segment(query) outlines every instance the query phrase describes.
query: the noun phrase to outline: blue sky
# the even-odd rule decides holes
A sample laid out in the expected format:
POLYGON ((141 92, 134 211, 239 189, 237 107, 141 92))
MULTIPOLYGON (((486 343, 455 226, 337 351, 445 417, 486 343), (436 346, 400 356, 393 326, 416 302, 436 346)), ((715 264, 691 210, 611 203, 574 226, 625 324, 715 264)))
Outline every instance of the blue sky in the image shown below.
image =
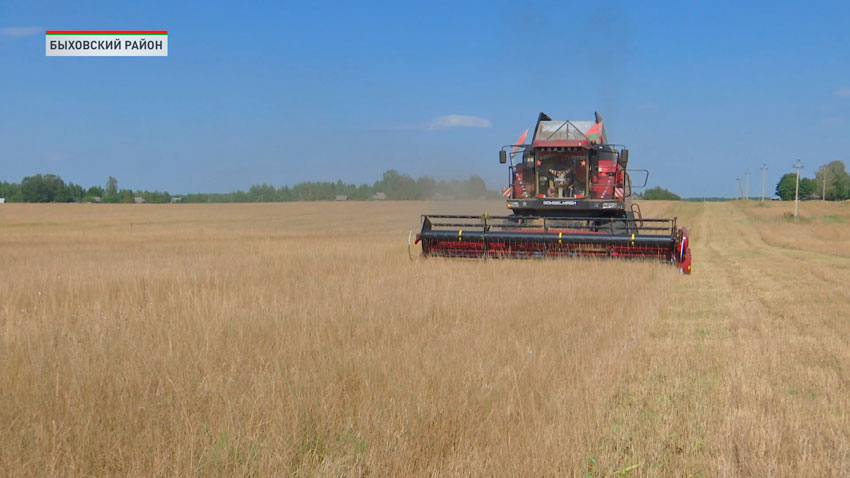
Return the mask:
POLYGON ((493 189, 502 186, 508 174, 496 156, 501 145, 513 143, 542 110, 557 119, 589 120, 597 109, 605 116, 609 140, 630 146, 632 167, 651 169, 650 186, 660 185, 686 196, 735 196, 737 178, 752 170, 750 195, 758 195, 761 164, 768 163, 768 191, 799 157, 809 176, 821 165, 837 158, 850 165, 850 11, 848 3, 765 2, 765 6, 717 1, 708 4, 625 2, 193 2, 63 2, 3 1, 0 14, 0 180, 15 181, 34 173, 53 173, 85 186, 102 184, 114 175, 122 188, 167 190, 171 193, 232 191, 258 183, 280 185, 312 180, 375 181, 385 169, 441 178, 481 175, 493 189), (168 29, 170 56, 147 58, 44 57, 45 29, 89 30, 168 29))

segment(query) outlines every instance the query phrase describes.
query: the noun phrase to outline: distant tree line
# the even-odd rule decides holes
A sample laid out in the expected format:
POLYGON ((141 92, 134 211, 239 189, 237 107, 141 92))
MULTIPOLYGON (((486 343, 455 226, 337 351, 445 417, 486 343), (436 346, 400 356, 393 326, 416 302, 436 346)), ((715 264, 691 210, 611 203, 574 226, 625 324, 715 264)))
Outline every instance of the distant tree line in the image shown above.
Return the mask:
POLYGON ((497 192, 488 190, 483 179, 474 175, 465 180, 437 180, 428 176, 423 176, 416 179, 393 170, 388 170, 373 185, 363 184, 359 185, 343 183, 340 179, 336 182, 304 182, 291 186, 276 187, 268 184, 253 185, 246 191, 239 190, 231 193, 196 193, 176 196, 166 192, 141 190, 119 189, 117 178, 109 177, 104 187, 94 186, 88 188, 72 183, 66 183, 58 176, 51 174, 38 174, 23 178, 20 183, 0 182, 0 195, 8 202, 84 202, 133 203, 135 197, 140 197, 149 203, 168 203, 175 197, 181 197, 183 202, 276 202, 332 200, 342 197, 353 200, 366 200, 378 197, 390 200, 458 199, 479 199, 500 197, 497 192))
POLYGON ((724 202, 733 200, 733 198, 724 197, 708 196, 703 197, 689 197, 683 198, 684 201, 695 202, 724 202))
MULTIPOLYGON (((799 190, 799 199, 804 200, 816 199, 837 200, 850 200, 850 175, 846 170, 844 162, 837 160, 821 166, 816 172, 814 178, 800 177, 799 190)), ((776 187, 776 195, 783 200, 793 200, 795 196, 796 173, 789 173, 782 176, 776 187)), ((682 200, 678 195, 662 187, 656 187, 645 190, 642 194, 635 194, 636 198, 647 200, 682 200)), ((729 198, 710 198, 695 197, 684 199, 690 201, 720 201, 729 200, 729 198)))
POLYGON ((682 198, 678 195, 664 188, 657 186, 646 190, 638 196, 639 199, 650 200, 681 200, 682 198))
POLYGON ((103 202, 112 203, 133 202, 135 197, 139 196, 144 197, 147 202, 169 202, 171 197, 168 193, 156 191, 135 191, 128 189, 119 189, 117 179, 110 177, 107 181, 105 187, 95 186, 85 188, 72 182, 66 183, 59 176, 51 174, 37 174, 23 178, 20 183, 0 182, 0 197, 4 197, 7 202, 28 202, 37 203, 60 202, 103 202))
MULTIPOLYGON (((804 200, 812 199, 843 200, 850 199, 850 178, 842 161, 833 161, 822 166, 817 170, 814 178, 801 177, 799 185, 799 199, 804 200)), ((782 176, 776 187, 776 195, 785 200, 791 200, 795 199, 796 173, 789 173, 782 176)))

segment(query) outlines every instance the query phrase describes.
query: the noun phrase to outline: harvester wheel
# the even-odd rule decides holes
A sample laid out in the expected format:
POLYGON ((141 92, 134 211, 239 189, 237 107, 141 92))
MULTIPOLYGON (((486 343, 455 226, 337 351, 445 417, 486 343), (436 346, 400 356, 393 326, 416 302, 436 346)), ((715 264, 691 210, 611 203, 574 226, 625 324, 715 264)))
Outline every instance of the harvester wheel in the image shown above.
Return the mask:
POLYGON ((520 216, 510 216, 504 220, 504 229, 518 229, 525 226, 528 220, 520 216))
POLYGON ((613 220, 612 223, 613 233, 619 235, 626 235, 630 234, 629 222, 625 220, 613 220))

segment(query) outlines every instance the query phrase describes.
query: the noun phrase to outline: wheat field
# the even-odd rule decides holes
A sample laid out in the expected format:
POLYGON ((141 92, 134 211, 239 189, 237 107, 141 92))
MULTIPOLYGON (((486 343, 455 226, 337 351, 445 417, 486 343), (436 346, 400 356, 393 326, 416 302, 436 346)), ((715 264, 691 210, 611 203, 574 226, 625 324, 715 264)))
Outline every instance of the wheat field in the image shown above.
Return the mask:
POLYGON ((644 202, 644 216, 675 216, 691 230, 695 273, 688 278, 667 265, 632 262, 451 260, 408 257, 407 232, 418 227, 421 213, 504 213, 504 202, 366 202, 205 205, 0 205, 0 476, 596 476, 850 476, 850 204, 803 203, 798 221, 785 217, 794 204, 644 202))

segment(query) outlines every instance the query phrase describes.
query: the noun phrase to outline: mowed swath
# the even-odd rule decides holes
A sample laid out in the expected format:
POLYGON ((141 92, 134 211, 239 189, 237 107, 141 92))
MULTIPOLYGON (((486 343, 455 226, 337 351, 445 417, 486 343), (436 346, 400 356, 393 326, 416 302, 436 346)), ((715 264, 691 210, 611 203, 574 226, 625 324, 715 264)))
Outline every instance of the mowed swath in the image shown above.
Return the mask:
MULTIPOLYGON (((0 328, 0 473, 11 476, 156 475, 246 476, 285 475, 399 476, 412 475, 606 475, 625 470, 634 475, 838 475, 850 473, 848 399, 850 297, 840 278, 849 276, 850 259, 828 254, 830 237, 786 251, 767 244, 773 224, 734 204, 642 203, 647 216, 678 215, 694 236, 694 277, 684 277, 662 264, 585 261, 468 261, 407 259, 407 232, 419 226, 419 213, 502 213, 500 202, 374 202, 218 205, 4 205, 0 212, 0 254, 2 258, 0 328)), ((781 217, 781 204, 756 213, 781 217)), ((848 210, 828 211, 830 216, 850 218, 848 210)))

